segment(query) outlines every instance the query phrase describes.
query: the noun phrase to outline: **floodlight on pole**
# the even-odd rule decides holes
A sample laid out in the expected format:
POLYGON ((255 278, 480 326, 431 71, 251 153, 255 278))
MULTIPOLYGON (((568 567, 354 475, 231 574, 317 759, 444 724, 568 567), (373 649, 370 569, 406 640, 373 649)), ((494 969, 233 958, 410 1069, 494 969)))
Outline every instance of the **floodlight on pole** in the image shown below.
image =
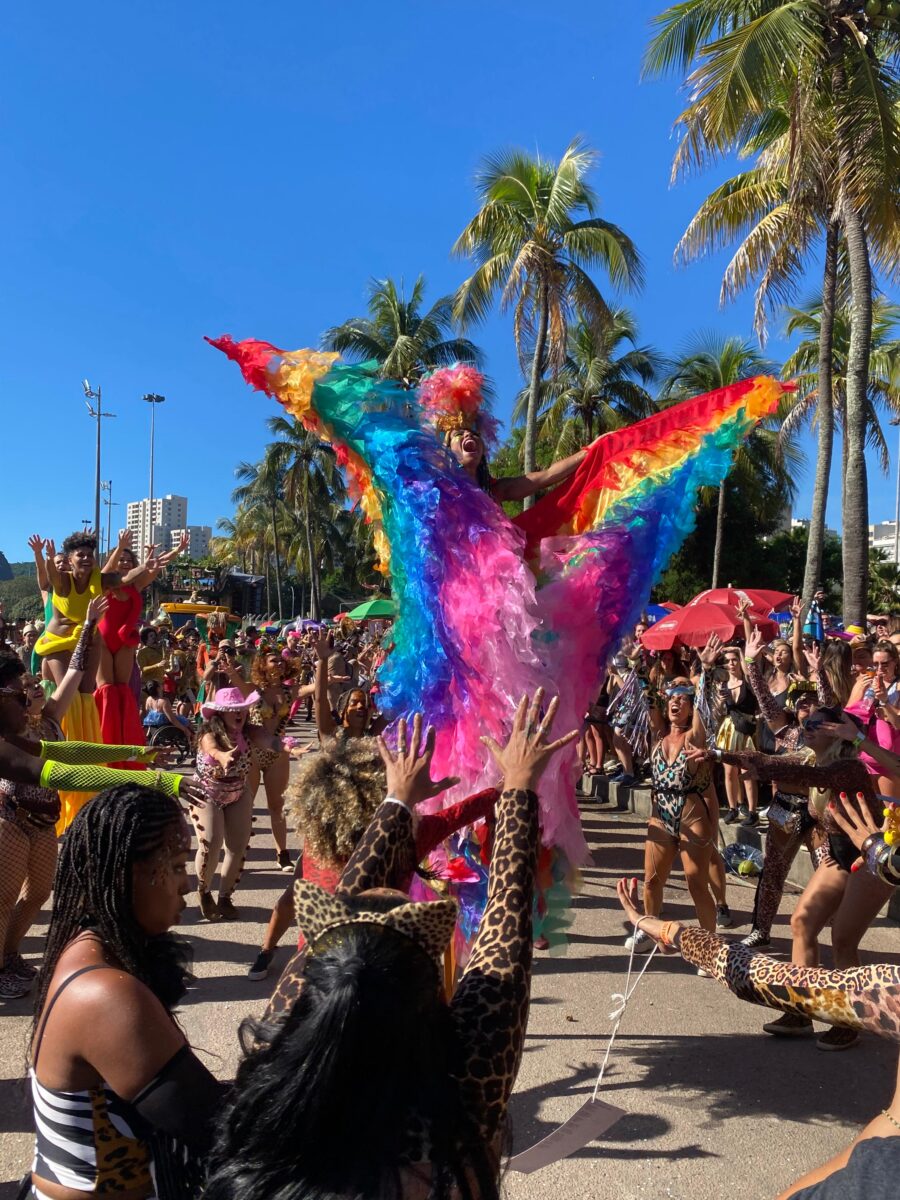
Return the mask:
POLYGON ((95 497, 94 532, 99 542, 100 536, 101 449, 101 422, 103 418, 114 418, 115 414, 102 411, 102 390, 100 386, 94 392, 88 380, 84 378, 82 385, 84 391, 86 407, 92 419, 96 419, 97 426, 96 431, 95 497), (96 410, 91 403, 91 400, 96 400, 96 410))

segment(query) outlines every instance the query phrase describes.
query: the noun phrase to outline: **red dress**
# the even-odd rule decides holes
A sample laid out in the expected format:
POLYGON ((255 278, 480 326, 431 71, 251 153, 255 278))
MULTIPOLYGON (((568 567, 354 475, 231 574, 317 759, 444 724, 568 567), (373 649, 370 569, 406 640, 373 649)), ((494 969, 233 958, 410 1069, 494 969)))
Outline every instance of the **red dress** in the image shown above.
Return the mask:
MULTIPOLYGON (((146 739, 137 700, 129 684, 110 683, 99 687, 95 693, 103 742, 112 745, 145 745, 146 739)), ((97 626, 108 650, 114 656, 122 647, 134 647, 139 643, 138 625, 143 604, 142 594, 132 584, 107 592, 108 606, 97 626), (115 591, 125 591, 125 598, 116 597, 115 591)), ((127 769, 137 769, 135 763, 119 763, 110 765, 127 769)))
POLYGON ((143 604, 142 594, 131 585, 106 592, 108 606, 98 624, 98 629, 110 653, 114 655, 122 648, 128 646, 137 646, 139 640, 138 625, 143 604), (115 591, 123 591, 127 594, 123 600, 116 597, 115 591))

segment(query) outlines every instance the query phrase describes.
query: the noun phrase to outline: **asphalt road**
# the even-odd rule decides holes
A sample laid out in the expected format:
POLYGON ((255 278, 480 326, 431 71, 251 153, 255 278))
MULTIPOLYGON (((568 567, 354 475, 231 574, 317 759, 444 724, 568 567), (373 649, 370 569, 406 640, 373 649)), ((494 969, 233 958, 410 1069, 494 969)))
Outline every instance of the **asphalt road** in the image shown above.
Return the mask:
MULTIPOLYGON (((603 1200, 650 1198, 704 1200, 739 1194, 743 1200, 771 1200, 794 1179, 847 1144, 859 1127, 890 1100, 896 1075, 896 1053, 890 1044, 867 1035, 856 1049, 835 1055, 818 1052, 813 1041, 779 1042, 761 1032, 766 1012, 739 1001, 713 981, 700 978, 680 959, 655 957, 627 1009, 600 1094, 627 1114, 598 1141, 531 1175, 507 1172, 505 1188, 512 1200, 543 1200, 554 1194, 603 1200)), ((628 956, 622 945, 627 930, 613 890, 620 874, 640 874, 643 822, 633 816, 612 814, 585 802, 583 819, 596 864, 586 869, 566 955, 537 954, 526 1051, 511 1109, 513 1150, 518 1151, 536 1142, 573 1114, 592 1091, 610 1029, 611 994, 622 991, 628 956)), ((288 935, 268 981, 256 984, 245 977, 272 905, 287 878, 276 870, 263 794, 259 794, 249 860, 236 898, 241 920, 228 924, 204 925, 193 902, 185 914, 183 930, 194 941, 197 982, 179 1015, 188 1037, 217 1076, 231 1078, 239 1058, 237 1028, 243 1018, 259 1014, 291 947, 288 935)), ((31 1116, 22 1075, 30 1009, 28 999, 0 1007, 0 1182, 0 1200, 10 1200, 31 1155, 31 1116)), ((864 942, 871 958, 898 961, 897 926, 880 918, 864 942)), ((735 883, 729 898, 738 923, 732 935, 743 936, 752 904, 752 888, 735 883)), ((682 876, 676 873, 667 891, 669 916, 691 919, 692 912, 682 876)), ((38 956, 47 924, 45 912, 23 948, 30 959, 38 956)), ((775 951, 786 953, 791 896, 783 903, 775 951)))

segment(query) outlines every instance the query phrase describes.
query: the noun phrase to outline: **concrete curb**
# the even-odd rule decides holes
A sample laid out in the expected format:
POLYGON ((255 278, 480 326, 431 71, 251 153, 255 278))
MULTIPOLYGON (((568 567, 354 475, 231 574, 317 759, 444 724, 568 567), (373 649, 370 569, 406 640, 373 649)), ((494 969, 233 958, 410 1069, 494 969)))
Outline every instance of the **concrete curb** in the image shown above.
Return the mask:
MULTIPOLYGON (((627 811, 643 818, 649 818, 652 812, 651 791, 649 785, 643 784, 624 786, 604 776, 594 776, 585 774, 582 778, 579 796, 584 800, 594 800, 617 811, 627 811)), ((760 825, 753 827, 726 824, 720 819, 719 823, 720 841, 726 845, 742 842, 764 853, 767 825, 765 821, 760 825)), ((813 874, 813 864, 804 847, 796 856, 788 874, 788 881, 800 889, 805 888, 813 874)), ((886 908, 887 916, 900 924, 900 888, 897 888, 886 908)))

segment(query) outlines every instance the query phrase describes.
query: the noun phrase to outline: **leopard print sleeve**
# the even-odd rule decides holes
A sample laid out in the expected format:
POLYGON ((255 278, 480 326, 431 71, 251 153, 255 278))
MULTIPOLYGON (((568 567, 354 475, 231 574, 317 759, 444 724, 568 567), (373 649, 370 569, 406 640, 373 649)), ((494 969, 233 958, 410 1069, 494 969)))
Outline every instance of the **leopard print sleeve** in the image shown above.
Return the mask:
POLYGON ((485 1139, 492 1141, 501 1130, 521 1058, 528 1013, 532 954, 532 911, 538 848, 538 801, 533 791, 505 790, 496 806, 497 822, 486 906, 467 964, 450 1006, 464 1052, 462 1083, 466 1102, 477 1112, 485 1139))
POLYGON ((408 880, 417 865, 413 814, 403 805, 393 802, 383 802, 376 811, 366 831, 343 870, 337 892, 346 895, 356 895, 372 888, 395 887, 403 890, 403 880, 408 880))
POLYGON ((687 927, 680 933, 679 948, 686 961, 707 971, 737 996, 746 1001, 824 1022, 867 1030, 900 1043, 900 966, 882 964, 839 970, 795 965, 778 961, 696 927, 687 927))

